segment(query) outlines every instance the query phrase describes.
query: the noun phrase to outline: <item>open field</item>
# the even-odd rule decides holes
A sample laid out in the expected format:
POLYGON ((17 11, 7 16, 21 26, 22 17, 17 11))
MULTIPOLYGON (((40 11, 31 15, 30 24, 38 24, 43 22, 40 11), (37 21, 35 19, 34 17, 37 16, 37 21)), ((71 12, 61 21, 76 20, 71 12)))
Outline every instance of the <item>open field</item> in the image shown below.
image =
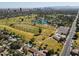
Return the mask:
POLYGON ((34 42, 32 43, 36 44, 35 48, 39 49, 40 45, 43 50, 46 44, 47 46, 47 48, 45 49, 49 50, 53 49, 55 54, 56 51, 58 54, 59 54, 63 46, 62 44, 57 42, 56 40, 51 37, 52 36, 53 36, 56 31, 56 28, 50 25, 48 25, 36 24, 35 26, 31 24, 33 23, 31 21, 35 19, 35 16, 29 16, 29 18, 26 16, 21 17, 23 16, 11 18, 6 19, 8 18, 2 19, 0 21, 0 29, 4 29, 4 28, 9 31, 15 33, 17 35, 21 36, 22 38, 23 39, 27 41, 27 42, 31 40, 32 39, 34 39, 34 42), (41 29, 41 33, 39 33, 39 29, 41 29), (35 36, 36 34, 40 34, 39 35, 35 36), (20 20, 23 19, 23 21, 20 20))
POLYGON ((33 33, 26 32, 15 29, 8 26, 2 25, 0 25, 0 29, 5 29, 11 32, 15 33, 15 34, 20 36, 24 38, 22 39, 25 39, 27 42, 28 40, 33 38, 33 33))
POLYGON ((55 50, 53 51, 55 52, 59 52, 57 53, 61 52, 62 46, 62 44, 57 42, 55 39, 51 38, 48 39, 48 37, 46 40, 44 40, 42 48, 43 47, 47 44, 48 46, 46 49, 50 50, 51 49, 55 50), (52 45, 52 43, 53 43, 53 44, 52 45), (50 49, 50 47, 51 47, 51 48, 50 49), (58 50, 60 51, 57 51, 58 50))

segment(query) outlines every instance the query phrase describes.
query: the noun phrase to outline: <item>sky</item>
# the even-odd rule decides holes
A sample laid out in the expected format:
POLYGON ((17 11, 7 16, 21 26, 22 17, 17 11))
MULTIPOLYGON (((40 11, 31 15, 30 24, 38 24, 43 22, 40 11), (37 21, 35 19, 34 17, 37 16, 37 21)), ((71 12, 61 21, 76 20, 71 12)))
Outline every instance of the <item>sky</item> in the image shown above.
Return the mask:
POLYGON ((79 2, 0 2, 0 8, 32 8, 43 7, 47 7, 60 6, 79 6, 79 2))

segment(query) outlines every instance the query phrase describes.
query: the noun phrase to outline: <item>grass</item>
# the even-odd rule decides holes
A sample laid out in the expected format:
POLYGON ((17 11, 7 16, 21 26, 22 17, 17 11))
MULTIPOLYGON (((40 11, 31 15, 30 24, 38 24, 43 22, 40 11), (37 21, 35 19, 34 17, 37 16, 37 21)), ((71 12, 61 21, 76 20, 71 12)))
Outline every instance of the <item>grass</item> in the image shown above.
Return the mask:
POLYGON ((43 29, 42 33, 40 34, 47 36, 49 36, 55 33, 55 30, 51 29, 47 28, 49 29, 43 29))
POLYGON ((74 39, 73 46, 74 47, 79 47, 79 36, 79 32, 75 33, 78 35, 78 37, 75 41, 74 39))
POLYGON ((39 27, 34 26, 30 25, 26 24, 28 25, 22 24, 14 24, 13 27, 14 28, 27 32, 33 33, 36 34, 34 35, 39 34, 39 27))
POLYGON ((43 42, 43 40, 46 40, 44 39, 51 37, 49 36, 53 36, 53 34, 54 34, 56 30, 55 29, 47 28, 46 29, 42 29, 42 31, 40 35, 39 36, 35 36, 35 41, 37 44, 37 41, 40 46, 41 42, 43 42))
MULTIPOLYGON (((35 41, 37 48, 39 48, 41 44, 42 46, 40 47, 44 48, 46 44, 47 46, 48 44, 47 50, 53 49, 55 53, 56 52, 60 53, 61 50, 63 45, 62 44, 57 42, 56 40, 51 37, 49 37, 51 34, 54 34, 55 30, 44 29, 42 33, 43 34, 36 37, 35 36, 35 41), (59 49, 59 51, 56 50, 59 49)), ((52 36, 53 36, 54 35, 52 35, 52 36)))
MULTIPOLYGON (((17 35, 21 36, 24 40, 28 41, 33 38, 35 39, 34 43, 36 43, 36 48, 40 48, 38 47, 42 44, 41 48, 42 46, 42 48, 47 44, 48 45, 47 49, 50 50, 50 49, 54 49, 54 52, 56 52, 58 48, 60 50, 62 49, 62 44, 57 42, 55 39, 49 37, 52 35, 53 37, 54 32, 55 34, 56 28, 54 27, 49 25, 45 25, 37 24, 34 26, 32 25, 31 21, 36 18, 33 18, 37 15, 34 16, 33 14, 32 17, 31 15, 29 19, 28 16, 23 16, 6 19, 5 17, 5 19, 1 19, 0 22, 1 26, 0 24, 0 29, 2 29, 6 28, 8 31, 13 32, 17 35), (42 30, 42 34, 41 32, 39 36, 34 36, 34 34, 38 34, 39 30, 40 27, 42 30), (22 22, 20 22, 20 18, 23 18, 25 20, 22 22), (14 25, 13 27, 8 26, 11 24, 15 24, 14 25)), ((50 16, 50 15, 49 14, 49 16, 50 16)), ((60 51, 59 51, 59 52, 60 52, 60 51)))
POLYGON ((32 27, 32 22, 30 21, 34 20, 34 19, 36 15, 31 14, 33 15, 29 16, 29 19, 28 16, 22 16, 11 18, 0 19, 0 23, 1 25, 5 25, 10 26, 12 23, 14 26, 14 28, 24 31, 28 32, 33 33, 36 35, 37 34, 39 34, 39 27, 33 26, 32 27), (23 19, 23 21, 20 20, 23 19))
POLYGON ((56 52, 58 48, 61 52, 62 46, 62 44, 57 42, 55 39, 51 38, 48 39, 44 40, 43 44, 42 48, 43 47, 47 44, 48 45, 47 48, 48 50, 53 49, 55 53, 56 52), (51 48, 50 49, 50 47, 51 47, 51 48))
POLYGON ((4 25, 0 25, 0 29, 2 29, 7 28, 5 29, 11 32, 13 32, 17 35, 23 36, 21 37, 27 41, 30 39, 32 39, 34 34, 32 33, 26 32, 12 28, 8 26, 4 25))
POLYGON ((44 36, 41 37, 36 40, 35 43, 36 43, 38 49, 40 46, 43 48, 45 47, 45 45, 48 45, 47 48, 45 49, 50 50, 50 49, 53 49, 54 50, 54 52, 57 52, 60 53, 63 46, 62 44, 57 42, 55 39, 52 38, 50 38, 49 37, 44 40, 41 40, 41 38, 44 38, 44 36), (59 49, 59 51, 56 50, 59 49), (42 46, 41 46, 42 45, 42 46))
POLYGON ((35 19, 35 16, 37 15, 33 15, 28 18, 28 16, 21 16, 17 17, 9 18, 0 19, 0 24, 3 25, 9 25, 14 23, 22 23, 22 22, 20 22, 21 18, 25 19, 24 20, 23 23, 24 23, 27 24, 32 24, 31 21, 31 20, 35 19))

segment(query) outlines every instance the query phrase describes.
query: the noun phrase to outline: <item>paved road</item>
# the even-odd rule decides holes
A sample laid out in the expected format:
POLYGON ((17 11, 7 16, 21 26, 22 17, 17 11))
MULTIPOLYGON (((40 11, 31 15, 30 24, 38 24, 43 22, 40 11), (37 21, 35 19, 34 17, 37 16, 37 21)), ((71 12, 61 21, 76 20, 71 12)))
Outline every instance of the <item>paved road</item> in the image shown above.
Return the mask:
POLYGON ((70 56, 71 47, 72 43, 71 44, 72 40, 72 39, 75 33, 76 29, 76 22, 78 18, 79 12, 78 10, 78 13, 73 23, 68 35, 66 39, 66 41, 62 50, 60 54, 60 56, 70 56))

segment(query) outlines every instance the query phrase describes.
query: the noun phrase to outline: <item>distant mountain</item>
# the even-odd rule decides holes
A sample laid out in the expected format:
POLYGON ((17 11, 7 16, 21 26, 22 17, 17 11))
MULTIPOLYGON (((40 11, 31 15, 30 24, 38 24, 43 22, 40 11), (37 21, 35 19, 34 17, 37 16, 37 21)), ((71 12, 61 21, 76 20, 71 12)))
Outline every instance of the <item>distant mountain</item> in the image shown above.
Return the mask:
POLYGON ((56 6, 52 8, 59 9, 79 9, 79 6, 56 6))

